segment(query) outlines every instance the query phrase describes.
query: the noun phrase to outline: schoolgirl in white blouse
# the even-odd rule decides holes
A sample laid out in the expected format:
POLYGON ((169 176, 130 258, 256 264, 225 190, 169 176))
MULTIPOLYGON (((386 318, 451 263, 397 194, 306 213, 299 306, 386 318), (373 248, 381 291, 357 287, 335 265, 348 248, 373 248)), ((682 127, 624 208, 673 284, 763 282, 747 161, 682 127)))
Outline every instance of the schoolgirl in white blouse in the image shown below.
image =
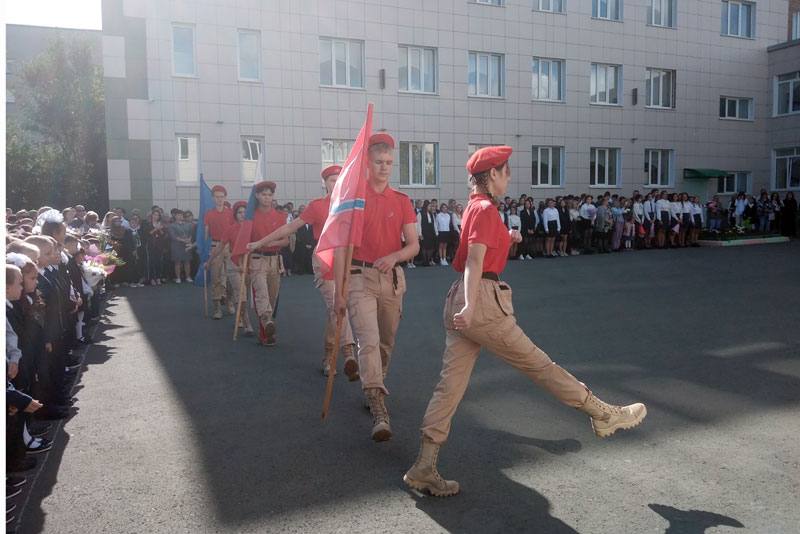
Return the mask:
POLYGON ((560 219, 558 211, 555 207, 555 201, 550 197, 546 202, 546 206, 542 213, 542 224, 546 232, 545 249, 544 253, 546 258, 551 258, 557 256, 554 250, 555 239, 559 235, 561 228, 560 223, 560 219))
POLYGON ((699 247, 699 236, 704 224, 703 208, 701 204, 698 196, 692 197, 691 208, 692 221, 693 223, 690 235, 690 242, 692 247, 699 247))
POLYGON ((670 216, 669 231, 669 236, 671 247, 676 247, 676 236, 680 233, 682 212, 682 206, 677 194, 675 193, 670 195, 670 203, 669 212, 670 216))
POLYGON ((692 216, 692 203, 688 193, 684 192, 680 194, 681 214, 681 225, 678 242, 679 242, 679 246, 684 247, 688 246, 686 239, 693 227, 692 216))
POLYGON ((652 245, 651 235, 653 234, 655 220, 657 219, 656 203, 651 194, 647 194, 643 205, 644 215, 644 220, 643 225, 645 229, 645 247, 649 249, 652 245))
POLYGON ((662 191, 659 199, 656 203, 656 208, 658 216, 656 220, 657 226, 657 248, 664 249, 666 242, 666 234, 670 227, 670 202, 665 191, 662 191))

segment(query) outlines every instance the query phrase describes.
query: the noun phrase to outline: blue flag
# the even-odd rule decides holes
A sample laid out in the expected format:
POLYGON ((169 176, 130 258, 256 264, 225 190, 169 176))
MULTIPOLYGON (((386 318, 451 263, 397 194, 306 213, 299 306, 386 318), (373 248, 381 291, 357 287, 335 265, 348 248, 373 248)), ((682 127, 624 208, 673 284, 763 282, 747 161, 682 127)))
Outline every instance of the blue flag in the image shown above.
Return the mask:
POLYGON ((199 217, 196 234, 197 251, 199 256, 200 262, 197 274, 194 279, 194 284, 203 287, 203 282, 199 275, 210 277, 210 272, 204 269, 204 265, 208 260, 210 253, 210 245, 211 241, 210 236, 205 236, 205 231, 204 216, 206 212, 214 207, 213 197, 210 189, 205 182, 201 172, 200 177, 200 199, 199 217))

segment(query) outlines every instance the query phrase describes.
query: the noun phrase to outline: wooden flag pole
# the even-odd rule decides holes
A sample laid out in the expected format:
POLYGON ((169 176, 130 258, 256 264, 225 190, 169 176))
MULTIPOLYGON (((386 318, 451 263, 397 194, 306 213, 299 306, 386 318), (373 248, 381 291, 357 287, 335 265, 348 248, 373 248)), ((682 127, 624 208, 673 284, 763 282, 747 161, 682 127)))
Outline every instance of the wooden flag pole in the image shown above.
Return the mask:
POLYGON ((240 263, 243 264, 240 284, 240 288, 235 321, 233 337, 233 340, 236 341, 238 333, 240 315, 242 308, 242 304, 245 291, 247 271, 248 267, 249 254, 244 254, 242 259, 240 259, 240 263))
POLYGON ((204 265, 203 272, 203 287, 204 309, 204 317, 208 317, 208 310, 207 279, 210 269, 206 270, 204 265))
MULTIPOLYGON (((334 377, 336 373, 336 366, 339 349, 339 346, 343 324, 346 319, 344 314, 337 314, 337 324, 336 333, 333 346, 332 358, 330 364, 330 370, 328 378, 322 414, 323 420, 327 417, 332 391, 334 377)), ((342 289, 343 294, 346 300, 348 294, 350 275, 350 269, 354 247, 352 243, 348 245, 342 289)))

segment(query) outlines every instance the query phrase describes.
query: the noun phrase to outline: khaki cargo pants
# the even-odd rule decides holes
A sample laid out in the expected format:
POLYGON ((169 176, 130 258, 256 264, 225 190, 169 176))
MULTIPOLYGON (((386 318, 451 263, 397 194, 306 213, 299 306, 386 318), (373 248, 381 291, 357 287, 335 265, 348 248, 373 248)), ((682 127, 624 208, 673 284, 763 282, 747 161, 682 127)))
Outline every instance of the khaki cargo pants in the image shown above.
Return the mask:
MULTIPOLYGON (((232 303, 234 307, 238 305, 239 299, 239 291, 241 284, 242 268, 234 263, 231 256, 227 256, 225 262, 225 270, 229 286, 232 288, 232 303)), ((241 312, 244 317, 248 312, 247 302, 248 304, 251 284, 250 276, 247 272, 245 282, 245 288, 242 303, 242 308, 241 312)))
POLYGON ((257 254, 249 254, 249 270, 251 283, 254 294, 254 302, 256 311, 262 326, 272 320, 273 311, 278 297, 280 285, 280 255, 264 256, 257 254))
MULTIPOLYGON (((230 255, 227 251, 223 251, 210 261, 209 269, 211 276, 211 286, 212 300, 218 301, 223 299, 226 295, 225 259, 230 255)), ((212 241, 210 252, 213 253, 217 247, 226 246, 217 241, 212 241)))
POLYGON ((589 393, 585 385, 555 363, 529 339, 517 324, 513 312, 511 287, 506 283, 481 278, 478 294, 477 305, 470 329, 456 330, 453 324, 453 314, 460 312, 464 305, 465 282, 462 277, 452 285, 445 304, 444 319, 446 330, 446 343, 440 380, 435 389, 424 416, 421 430, 424 437, 437 444, 445 443, 449 434, 451 421, 467 387, 474 364, 483 346, 527 376, 531 380, 559 400, 572 407, 582 406, 589 393))
MULTIPOLYGON (((327 320, 325 336, 325 342, 326 346, 333 346, 335 339, 337 319, 337 315, 334 308, 335 284, 333 280, 324 280, 321 273, 321 261, 314 252, 312 255, 312 264, 314 275, 315 285, 321 293, 326 305, 327 320)), ((339 346, 340 348, 354 343, 348 312, 346 313, 343 322, 339 346)))
POLYGON ((347 302, 347 306, 353 328, 358 339, 358 363, 363 388, 381 388, 385 394, 389 394, 383 382, 391 357, 396 333, 401 316, 403 294, 407 288, 402 268, 396 265, 390 273, 384 274, 373 268, 352 266, 347 302))

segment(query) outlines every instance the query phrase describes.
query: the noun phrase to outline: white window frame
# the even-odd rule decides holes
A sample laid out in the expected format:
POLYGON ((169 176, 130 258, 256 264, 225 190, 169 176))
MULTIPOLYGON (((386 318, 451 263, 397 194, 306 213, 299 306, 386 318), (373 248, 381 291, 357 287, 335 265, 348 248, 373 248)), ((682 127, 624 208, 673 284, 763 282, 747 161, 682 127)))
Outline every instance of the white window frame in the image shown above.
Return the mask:
POLYGON ((567 12, 567 0, 533 0, 533 11, 537 11, 549 13, 553 13, 562 14, 567 12), (561 7, 556 10, 556 3, 561 7))
POLYGON ((793 73, 792 72, 774 77, 774 103, 773 116, 781 116, 792 115, 800 113, 800 102, 794 102, 793 99, 795 85, 800 85, 800 70, 793 73), (784 114, 780 112, 780 89, 783 84, 788 85, 788 97, 787 110, 784 114), (792 109, 794 105, 798 106, 797 110, 792 109), (782 81, 781 78, 787 78, 782 81))
POLYGON ((469 51, 468 56, 467 75, 468 73, 467 85, 469 97, 479 98, 505 99, 505 58, 503 54, 490 53, 486 52, 469 51), (480 93, 480 66, 481 58, 486 58, 487 70, 487 94, 480 93), (471 62, 472 64, 471 56, 475 56, 475 94, 470 93, 470 88, 469 77, 471 62), (499 73, 497 73, 499 80, 493 79, 492 74, 492 58, 498 58, 499 64, 499 73), (499 95, 491 95, 494 80, 499 82, 499 95))
MULTIPOLYGON (((401 141, 398 146, 400 151, 399 156, 402 161, 403 152, 406 151, 408 159, 408 176, 404 177, 400 171, 400 188, 438 188, 440 183, 440 174, 439 170, 440 160, 438 143, 434 143, 418 141, 401 141), (412 152, 412 146, 417 145, 421 147, 422 161, 422 170, 421 177, 422 183, 412 183, 414 171, 412 152), (425 145, 433 145, 435 184, 425 184, 426 176, 426 156, 425 145), (405 179, 409 183, 402 183, 405 179)), ((403 168, 398 162, 398 168, 403 168)))
POLYGON ((590 147, 590 171, 589 188, 612 188, 617 189, 621 188, 621 152, 621 148, 617 147, 590 147), (616 160, 616 175, 615 177, 616 183, 610 185, 608 178, 608 165, 611 160, 612 152, 616 160), (606 175, 604 183, 600 183, 598 179, 598 172, 601 150, 604 155, 606 175), (592 152, 597 151, 595 155, 595 184, 591 184, 591 168, 592 152))
POLYGON ((792 12, 792 28, 791 39, 793 40, 800 39, 800 11, 792 12))
POLYGON ((592 19, 614 21, 620 22, 623 21, 624 0, 592 0, 592 19), (616 7, 616 17, 612 17, 612 7, 616 7), (603 8, 605 5, 605 16, 603 13, 603 8))
POLYGON ((752 98, 740 97, 732 97, 720 96, 720 119, 725 120, 753 121, 754 109, 754 101, 752 98), (747 106, 747 116, 743 117, 739 116, 742 102, 746 102, 747 106), (730 103, 735 103, 735 107, 736 111, 734 115, 728 115, 730 103))
POLYGON ((172 75, 176 77, 197 78, 198 74, 197 34, 195 25, 182 23, 171 23, 171 30, 170 38, 171 46, 172 75), (192 33, 192 55, 193 73, 180 73, 176 72, 175 47, 175 29, 190 29, 192 33))
POLYGON ((756 33, 756 3, 744 2, 737 0, 721 0, 721 35, 732 37, 750 39, 755 39, 756 33), (748 25, 749 35, 745 35, 742 30, 743 29, 742 20, 742 6, 748 6, 750 10, 748 25), (736 33, 731 33, 731 21, 733 17, 733 11, 732 6, 736 6, 737 20, 736 33))
POLYGON ((257 143, 258 150, 262 156, 261 161, 261 176, 267 177, 266 168, 266 157, 264 157, 265 140, 263 136, 253 135, 242 135, 240 138, 240 180, 243 185, 253 185, 254 173, 249 176, 245 172, 245 162, 258 161, 258 153, 253 159, 253 145, 257 143), (244 143, 248 143, 248 148, 249 158, 245 158, 244 149, 244 143))
POLYGON ((791 190, 793 191, 800 190, 800 181, 797 186, 792 186, 790 179, 792 169, 795 165, 800 166, 800 146, 795 147, 790 147, 774 149, 772 153, 772 162, 773 190, 777 190, 786 191, 791 190), (785 184, 782 188, 778 184, 777 167, 778 159, 787 159, 785 182, 785 184), (778 156, 779 151, 783 152, 793 151, 793 154, 789 154, 778 156))
POLYGON ((428 47, 422 47, 407 45, 398 45, 398 92, 433 94, 438 93, 438 52, 436 48, 428 47), (411 88, 411 66, 409 62, 409 56, 412 51, 418 52, 420 59, 420 90, 411 88), (427 52, 432 52, 433 58, 432 60, 433 64, 432 74, 433 80, 433 89, 429 91, 425 90, 426 81, 425 70, 427 63, 425 58, 427 52), (405 53, 406 77, 406 89, 401 88, 400 79, 400 59, 405 53))
POLYGON ((365 42, 361 40, 351 40, 326 37, 320 37, 319 41, 321 49, 322 43, 329 43, 331 56, 331 84, 326 84, 322 83, 322 64, 320 55, 320 65, 319 69, 320 79, 320 87, 347 88, 345 89, 365 90, 365 42), (353 85, 351 77, 351 52, 350 50, 351 44, 359 44, 361 48, 361 74, 360 85, 353 85), (336 84, 336 44, 345 44, 345 84, 336 84))
POLYGON ((674 187, 674 150, 670 149, 645 149, 645 171, 647 175, 647 179, 644 185, 652 187, 674 187), (652 160, 656 157, 658 161, 657 174, 654 181, 652 160), (664 168, 663 164, 665 154, 668 167, 666 170, 666 176, 664 176, 664 168))
POLYGON ((238 75, 239 81, 252 82, 262 82, 262 59, 261 36, 261 32, 258 30, 239 28, 237 31, 237 53, 238 75), (257 68, 258 76, 255 78, 249 78, 242 75, 242 61, 241 38, 242 34, 247 35, 253 35, 256 37, 257 49, 257 68))
POLYGON ((735 194, 742 191, 749 194, 751 190, 751 171, 730 171, 726 177, 718 177, 717 184, 716 194, 735 194), (733 183, 733 188, 732 190, 727 187, 727 180, 732 179, 733 183), (739 187, 739 179, 744 179, 745 184, 744 188, 739 187))
POLYGON ((322 166, 323 169, 332 165, 344 165, 353 145, 354 140, 350 139, 345 139, 323 138, 321 141, 321 149, 324 150, 326 142, 331 144, 331 158, 329 159, 321 158, 322 166), (339 147, 344 146, 343 157, 341 158, 337 158, 337 145, 339 147))
POLYGON ((532 171, 531 180, 531 188, 537 188, 560 189, 565 187, 564 181, 565 171, 565 146, 543 146, 532 146, 532 158, 531 167, 532 171), (554 151, 558 149, 558 184, 553 184, 553 171, 554 151), (542 155, 547 153, 547 172, 546 183, 542 179, 541 165, 544 159, 542 155), (538 185, 533 183, 533 167, 534 165, 533 158, 534 153, 536 156, 536 173, 539 181, 538 185))
POLYGON ((622 66, 616 64, 590 63, 590 90, 589 92, 591 105, 615 106, 622 106, 621 100, 623 92, 622 83, 623 78, 622 73, 622 66), (617 102, 608 102, 609 95, 608 86, 609 72, 610 68, 616 69, 616 78, 617 102), (597 89, 599 85, 598 81, 601 69, 605 69, 606 75, 603 82, 605 89, 606 101, 600 101, 599 98, 600 91, 597 89), (592 102, 592 87, 596 88, 594 97, 596 100, 592 102))
POLYGON ((178 133, 175 137, 177 142, 176 143, 175 177, 177 186, 194 186, 198 185, 201 172, 202 174, 201 139, 200 134, 188 133, 178 133), (180 169, 180 165, 181 161, 191 161, 190 157, 183 158, 181 151, 181 141, 187 138, 187 151, 189 147, 188 139, 197 139, 197 153, 197 175, 194 180, 181 180, 180 169))
POLYGON ((565 88, 566 75, 565 70, 565 60, 561 59, 534 57, 531 64, 532 84, 532 92, 531 97, 533 101, 558 102, 565 102, 565 97, 566 93, 565 88), (559 74, 558 85, 559 93, 558 98, 552 98, 551 94, 553 88, 552 77, 553 68, 552 67, 554 63, 559 64, 559 74), (548 63, 548 76, 547 80, 548 98, 541 98, 542 76, 542 69, 543 63, 548 63), (534 74, 534 64, 537 63, 537 68, 538 74, 534 74), (536 97, 533 92, 535 87, 537 91, 536 97))
POLYGON ((654 68, 646 67, 645 94, 645 107, 649 109, 675 109, 676 77, 676 70, 654 68), (665 78, 669 79, 670 95, 670 105, 663 105, 663 85, 665 78), (652 80, 659 78, 658 92, 655 91, 655 85, 652 80), (658 97, 658 104, 653 104, 655 95, 658 97))
POLYGON ((668 28, 673 28, 677 27, 677 0, 649 0, 647 11, 647 25, 668 28), (656 17, 656 7, 658 7, 658 17, 656 17))

